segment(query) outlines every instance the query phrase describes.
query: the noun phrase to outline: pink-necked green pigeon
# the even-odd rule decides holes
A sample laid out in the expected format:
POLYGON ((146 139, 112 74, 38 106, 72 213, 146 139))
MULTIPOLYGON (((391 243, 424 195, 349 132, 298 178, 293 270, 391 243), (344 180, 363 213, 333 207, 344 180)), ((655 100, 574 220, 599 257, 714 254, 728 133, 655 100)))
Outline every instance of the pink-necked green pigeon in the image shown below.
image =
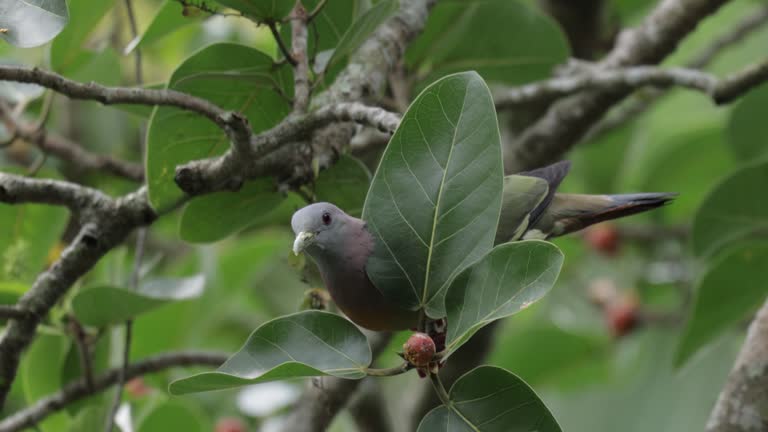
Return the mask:
MULTIPOLYGON (((365 267, 375 243, 363 220, 348 215, 333 204, 321 202, 309 205, 297 211, 290 222, 296 236, 293 247, 294 253, 306 252, 316 262, 323 280, 337 307, 355 323, 370 330, 383 331, 402 330, 415 327, 419 316, 417 312, 399 308, 384 297, 368 278, 365 267)), ((670 201, 676 194, 662 193, 646 193, 614 195, 557 194, 555 190, 570 169, 570 163, 564 161, 534 171, 505 177, 501 212, 495 244, 526 238, 551 238, 579 230, 595 223, 653 209, 670 201)))

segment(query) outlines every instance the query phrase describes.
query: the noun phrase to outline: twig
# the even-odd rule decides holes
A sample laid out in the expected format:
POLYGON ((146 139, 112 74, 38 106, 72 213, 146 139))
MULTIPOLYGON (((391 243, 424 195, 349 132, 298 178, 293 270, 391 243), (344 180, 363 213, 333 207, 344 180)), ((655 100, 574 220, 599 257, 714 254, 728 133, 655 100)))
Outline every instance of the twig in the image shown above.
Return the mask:
MULTIPOLYGON (((138 46, 133 49, 135 82, 140 85, 143 84, 143 78, 142 57, 140 48, 138 46)), ((125 0, 125 4, 126 14, 128 18, 130 28, 133 40, 138 37, 138 27, 133 7, 132 0, 125 0)))
POLYGON ((307 21, 309 23, 311 22, 321 13, 327 2, 327 0, 320 0, 312 11, 308 14, 307 21))
POLYGON ((392 376, 396 376, 405 373, 409 371, 414 368, 410 364, 406 362, 398 366, 390 368, 380 369, 370 368, 366 368, 365 372, 368 376, 385 377, 392 376))
POLYGON ((300 0, 297 0, 292 13, 294 19, 291 20, 292 40, 292 54, 294 70, 294 100, 293 107, 294 113, 302 114, 306 112, 309 106, 309 100, 311 87, 308 51, 308 17, 307 12, 300 0))
POLYGON ((749 328, 746 339, 714 407, 706 426, 706 432, 751 432, 764 431, 768 426, 768 412, 765 408, 768 404, 768 342, 768 301, 766 301, 756 315, 749 328))
POLYGON ((266 24, 270 30, 278 46, 286 61, 294 67, 298 66, 297 65, 297 61, 292 56, 290 51, 285 44, 278 30, 274 21, 268 21, 266 24))
MULTIPOLYGON (((0 432, 13 432, 22 430, 39 422, 51 414, 77 401, 105 390, 118 382, 121 368, 114 368, 94 378, 93 390, 89 390, 86 382, 82 378, 64 385, 62 389, 56 393, 39 400, 30 406, 3 419, 0 423, 0 432)), ((141 376, 162 371, 169 368, 187 366, 219 366, 227 359, 227 355, 220 353, 196 352, 191 351, 187 352, 179 352, 156 355, 133 363, 126 370, 125 379, 129 380, 141 376)))

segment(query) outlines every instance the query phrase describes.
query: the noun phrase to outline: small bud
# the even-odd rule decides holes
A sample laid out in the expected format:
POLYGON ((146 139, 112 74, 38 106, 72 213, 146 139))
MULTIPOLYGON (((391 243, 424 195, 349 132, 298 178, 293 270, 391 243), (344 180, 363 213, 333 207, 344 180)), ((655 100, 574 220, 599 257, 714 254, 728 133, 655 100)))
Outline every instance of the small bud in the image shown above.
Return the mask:
POLYGON ((615 225, 604 223, 588 228, 584 234, 584 239, 591 248, 600 253, 609 256, 617 255, 620 245, 619 233, 615 225))
POLYGON ((145 382, 142 377, 137 377, 126 382, 125 387, 126 392, 130 395, 135 398, 140 398, 146 396, 150 394, 152 390, 145 382))
POLYGON ((427 367, 432 360, 436 351, 435 343, 429 335, 418 332, 412 335, 403 346, 403 351, 404 357, 411 365, 418 367, 427 367))
POLYGON ((624 301, 607 306, 605 312, 606 320, 612 335, 617 338, 627 335, 635 329, 639 321, 638 311, 638 307, 637 303, 629 301, 624 301))
POLYGON ((300 309, 301 310, 327 310, 331 300, 327 291, 319 288, 308 289, 304 294, 300 309))
POLYGON ((238 418, 232 417, 225 417, 218 419, 215 425, 215 432, 246 432, 247 428, 244 422, 238 418))

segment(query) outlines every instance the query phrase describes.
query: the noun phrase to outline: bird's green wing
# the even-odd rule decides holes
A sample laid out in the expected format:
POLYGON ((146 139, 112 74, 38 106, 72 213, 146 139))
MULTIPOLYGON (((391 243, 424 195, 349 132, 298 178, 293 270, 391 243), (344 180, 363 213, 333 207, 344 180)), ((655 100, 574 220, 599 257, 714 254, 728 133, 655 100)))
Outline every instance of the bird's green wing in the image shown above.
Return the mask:
POLYGON ((530 222, 530 213, 548 196, 549 186, 545 179, 521 175, 509 175, 504 178, 503 185, 502 208, 494 244, 498 244, 519 239, 526 231, 530 222))

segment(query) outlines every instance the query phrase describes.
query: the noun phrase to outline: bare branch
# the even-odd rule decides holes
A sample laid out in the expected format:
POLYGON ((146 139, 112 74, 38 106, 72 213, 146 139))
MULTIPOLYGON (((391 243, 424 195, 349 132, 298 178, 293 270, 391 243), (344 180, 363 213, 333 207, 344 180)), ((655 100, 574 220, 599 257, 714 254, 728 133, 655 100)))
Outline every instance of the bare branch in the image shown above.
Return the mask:
MULTIPOLYGON (((768 7, 763 7, 755 13, 750 13, 732 28, 717 38, 685 64, 685 68, 696 69, 702 69, 711 63, 714 59, 731 46, 739 42, 752 33, 768 23, 768 7)), ((646 111, 661 97, 667 93, 661 89, 652 88, 643 90, 626 103, 614 109, 610 115, 591 128, 584 141, 590 140, 597 136, 621 126, 646 111)))
POLYGON ((233 120, 225 110, 206 100, 187 94, 172 90, 161 90, 125 87, 107 87, 93 82, 86 84, 70 80, 58 74, 36 68, 17 66, 0 65, 0 80, 36 84, 53 90, 74 99, 93 100, 106 105, 117 104, 132 104, 172 106, 201 114, 221 127, 240 127, 229 123, 233 120))
POLYGON ((308 108, 311 88, 308 49, 308 30, 307 26, 309 18, 306 10, 300 1, 296 1, 296 4, 292 12, 291 26, 292 34, 292 57, 295 61, 294 68, 294 99, 293 108, 294 112, 299 114, 306 113, 308 108))
POLYGON ((92 208, 97 206, 101 203, 111 199, 98 190, 64 181, 45 179, 34 179, 27 177, 0 172, 0 202, 11 204, 24 203, 36 203, 66 206, 72 211, 78 213, 85 208, 92 208))
POLYGON ((768 59, 720 80, 713 75, 696 70, 681 68, 661 68, 653 66, 639 66, 606 70, 596 69, 581 75, 553 79, 506 90, 495 97, 496 109, 504 109, 534 102, 549 101, 586 90, 636 89, 645 86, 655 86, 659 87, 678 86, 700 91, 710 95, 716 104, 726 104, 756 85, 768 80, 768 59))
MULTIPOLYGON (((587 92, 564 99, 552 105, 544 116, 523 132, 512 147, 511 165, 507 167, 509 172, 516 172, 543 165, 559 157, 583 137, 587 132, 611 107, 629 94, 633 89, 623 88, 587 92)), ((614 48, 608 56, 599 63, 599 67, 605 69, 657 63, 669 54, 674 51, 678 43, 696 27, 700 21, 723 5, 728 0, 662 0, 659 4, 639 26, 621 33, 614 48)))
POLYGON ((753 432, 764 431, 768 429, 768 378, 768 301, 765 302, 755 317, 749 328, 747 337, 736 360, 734 367, 730 373, 723 389, 720 394, 706 426, 706 432, 753 432))
POLYGON ((272 160, 268 163, 248 163, 262 158, 285 143, 296 141, 308 137, 310 133, 331 123, 352 121, 372 126, 384 131, 393 132, 401 120, 398 115, 379 108, 366 106, 359 103, 341 103, 325 106, 306 115, 287 119, 273 128, 251 138, 248 146, 239 150, 232 148, 220 157, 194 161, 176 168, 176 184, 191 196, 222 189, 238 189, 244 180, 274 174, 285 168, 293 168, 294 160, 282 158, 283 162, 272 160))
POLYGON ((82 169, 102 171, 134 181, 143 181, 143 168, 140 164, 120 160, 107 155, 99 155, 91 153, 79 145, 63 137, 51 134, 43 129, 38 129, 35 124, 20 122, 13 117, 6 105, 0 102, 0 115, 7 124, 11 125, 11 129, 15 132, 17 139, 22 139, 39 147, 41 151, 73 164, 82 169))
MULTIPOLYGON (((0 422, 0 432, 15 432, 34 425, 54 412, 60 410, 66 406, 91 395, 103 391, 118 382, 120 368, 113 368, 95 378, 93 389, 89 390, 85 380, 81 379, 66 384, 59 392, 39 400, 29 407, 7 417, 0 422)), ((125 377, 129 380, 141 376, 162 371, 169 368, 187 366, 219 366, 227 359, 227 355, 219 353, 197 352, 179 352, 156 355, 131 364, 126 370, 125 377)))

